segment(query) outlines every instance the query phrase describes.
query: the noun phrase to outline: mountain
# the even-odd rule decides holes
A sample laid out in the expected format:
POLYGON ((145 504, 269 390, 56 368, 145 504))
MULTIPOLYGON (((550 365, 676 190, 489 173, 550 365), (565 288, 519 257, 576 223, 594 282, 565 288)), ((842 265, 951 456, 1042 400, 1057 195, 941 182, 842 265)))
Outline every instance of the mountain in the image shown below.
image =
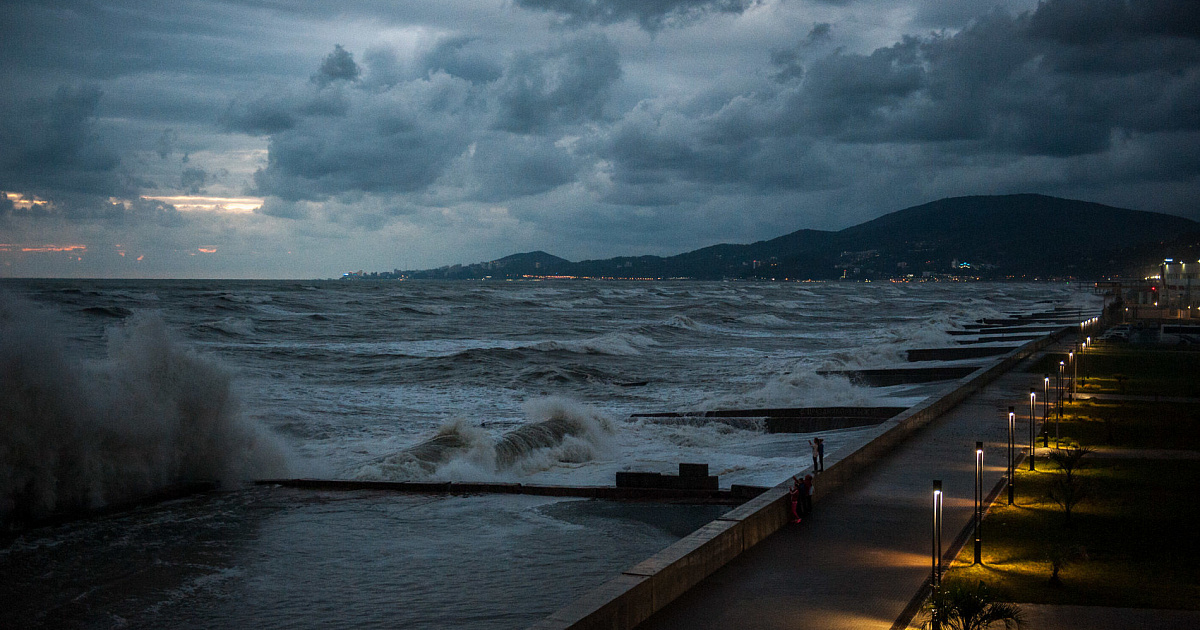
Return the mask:
POLYGON ((949 198, 897 211, 840 231, 801 230, 769 240, 748 244, 719 244, 670 257, 642 256, 572 262, 540 251, 509 256, 495 261, 404 273, 411 278, 462 278, 548 276, 721 279, 726 278, 828 279, 837 278, 873 279, 941 274, 987 278, 1092 277, 1136 273, 1168 256, 1193 256, 1200 245, 1200 224, 1187 218, 1033 194, 949 198))

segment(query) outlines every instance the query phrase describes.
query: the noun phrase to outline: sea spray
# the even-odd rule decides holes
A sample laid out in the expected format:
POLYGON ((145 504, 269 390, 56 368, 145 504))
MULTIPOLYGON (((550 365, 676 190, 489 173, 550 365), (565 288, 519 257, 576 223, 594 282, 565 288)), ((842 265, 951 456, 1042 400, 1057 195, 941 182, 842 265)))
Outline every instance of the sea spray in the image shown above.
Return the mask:
POLYGON ((546 397, 531 400, 525 404, 525 413, 532 422, 504 435, 496 446, 496 460, 499 469, 509 469, 525 474, 548 469, 563 464, 578 464, 590 461, 610 451, 615 430, 613 420, 595 408, 561 397, 546 397))
POLYGON ((107 359, 89 362, 73 354, 58 333, 55 318, 30 305, 0 294, 0 524, 7 525, 129 501, 183 480, 213 480, 226 484, 258 476, 283 474, 287 468, 283 451, 274 438, 242 417, 229 373, 212 359, 198 355, 174 341, 159 316, 139 313, 109 331, 107 359))
POLYGON ((357 467, 351 474, 354 478, 405 481, 434 478, 452 480, 490 480, 531 473, 561 465, 577 464, 589 461, 611 449, 614 424, 610 418, 589 406, 560 397, 533 399, 524 406, 529 422, 496 437, 460 418, 443 425, 435 436, 405 449, 357 467))
POLYGON ((357 467, 350 476, 357 479, 372 480, 409 481, 426 479, 440 468, 455 459, 469 459, 481 463, 480 468, 491 469, 494 461, 494 450, 490 436, 482 428, 469 424, 465 419, 457 418, 442 425, 434 436, 417 444, 357 467))

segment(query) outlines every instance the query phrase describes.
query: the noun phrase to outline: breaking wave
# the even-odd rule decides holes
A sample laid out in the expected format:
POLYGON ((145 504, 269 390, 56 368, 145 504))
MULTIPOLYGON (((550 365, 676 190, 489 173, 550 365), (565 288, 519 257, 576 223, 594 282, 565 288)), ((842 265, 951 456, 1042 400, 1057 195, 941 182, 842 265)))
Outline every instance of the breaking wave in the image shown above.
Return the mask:
POLYGON ((197 355, 173 341, 160 317, 139 313, 109 331, 107 359, 89 362, 70 355, 51 316, 28 304, 0 295, 0 416, 5 420, 0 426, 0 524, 15 524, 134 500, 175 483, 190 480, 213 480, 225 483, 284 472, 287 468, 283 451, 274 438, 242 417, 229 373, 211 359, 197 355))
POLYGON ((228 317, 219 320, 197 324, 197 327, 211 330, 224 335, 237 337, 246 336, 250 336, 254 334, 254 324, 252 319, 248 318, 228 317))
POLYGON ((664 325, 668 327, 689 330, 700 330, 704 326, 691 318, 683 315, 674 315, 666 321, 664 325))
POLYGON ((352 471, 351 476, 357 479, 408 481, 435 478, 449 480, 482 480, 525 475, 562 465, 577 464, 590 461, 610 450, 615 429, 612 420, 595 409, 558 397, 536 399, 526 405, 526 414, 530 421, 497 437, 459 418, 442 426, 434 437, 398 452, 375 460, 352 471))
POLYGON ((791 322, 772 314, 758 314, 739 317, 737 321, 750 324, 767 327, 773 327, 782 328, 792 326, 791 322))
POLYGON ((564 341, 547 341, 530 346, 530 349, 546 352, 566 352, 584 354, 598 354, 618 356, 635 356, 641 354, 641 350, 657 343, 649 337, 633 333, 614 333, 598 337, 580 340, 564 341))
POLYGON ((823 407, 853 406, 876 406, 882 401, 880 394, 871 388, 853 385, 847 377, 839 375, 821 375, 808 370, 774 376, 758 388, 739 394, 711 400, 703 404, 706 409, 737 408, 823 407))

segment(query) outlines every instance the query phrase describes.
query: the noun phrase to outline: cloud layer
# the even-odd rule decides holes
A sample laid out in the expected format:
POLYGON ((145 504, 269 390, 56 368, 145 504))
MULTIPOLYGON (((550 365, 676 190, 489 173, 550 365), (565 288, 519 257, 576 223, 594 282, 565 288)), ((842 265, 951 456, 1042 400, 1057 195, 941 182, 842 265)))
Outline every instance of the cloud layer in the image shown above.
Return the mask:
MULTIPOLYGON (((154 273, 186 273, 198 248, 220 243, 217 267, 229 275, 333 275, 340 267, 427 267, 540 248, 571 258, 676 252, 721 241, 750 241, 805 227, 834 229, 948 195, 1037 192, 1200 218, 1194 202, 1200 178, 1200 12, 1189 1, 1051 0, 1038 4, 895 2, 520 0, 514 5, 459 2, 426 8, 380 7, 364 0, 331 14, 300 4, 286 10, 195 1, 153 10, 139 3, 71 4, 57 12, 35 3, 4 5, 1 30, 14 49, 2 66, 23 87, 0 96, 0 241, 14 242, 60 234, 94 239, 90 253, 136 241, 170 264, 154 273), (183 212, 151 196, 253 196, 264 200, 254 216, 183 212), (32 38, 27 32, 67 27, 79 29, 66 37, 32 38), (289 33, 318 33, 301 45, 289 33)), ((32 274, 38 269, 89 273, 80 256, 72 262, 5 259, 0 274, 32 274)), ((90 255, 95 275, 139 273, 90 255)))

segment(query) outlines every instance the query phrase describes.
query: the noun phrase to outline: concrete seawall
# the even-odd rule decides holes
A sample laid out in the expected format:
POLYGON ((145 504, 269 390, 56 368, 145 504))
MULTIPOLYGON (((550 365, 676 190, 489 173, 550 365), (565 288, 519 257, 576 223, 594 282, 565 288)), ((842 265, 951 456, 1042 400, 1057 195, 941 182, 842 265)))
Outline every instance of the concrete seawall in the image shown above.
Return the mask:
MULTIPOLYGON (((787 481, 750 500, 555 612, 531 627, 537 630, 590 629, 620 629, 633 628, 737 556, 781 528, 791 520, 787 481)), ((1065 326, 1056 332, 1031 341, 1010 352, 992 365, 979 368, 960 379, 940 397, 926 401, 884 422, 858 442, 826 457, 826 470, 818 477, 814 502, 834 494, 884 454, 906 439, 914 432, 957 405, 1027 357, 1075 330, 1077 326, 1065 326)))
POLYGON ((735 484, 729 490, 650 487, 568 486, 511 483, 465 482, 405 482, 299 478, 255 480, 255 485, 273 485, 312 490, 345 491, 380 491, 415 494, 442 494, 459 495, 482 494, 518 494, 538 496, 572 497, 611 500, 615 501, 739 505, 763 492, 765 488, 735 484))

